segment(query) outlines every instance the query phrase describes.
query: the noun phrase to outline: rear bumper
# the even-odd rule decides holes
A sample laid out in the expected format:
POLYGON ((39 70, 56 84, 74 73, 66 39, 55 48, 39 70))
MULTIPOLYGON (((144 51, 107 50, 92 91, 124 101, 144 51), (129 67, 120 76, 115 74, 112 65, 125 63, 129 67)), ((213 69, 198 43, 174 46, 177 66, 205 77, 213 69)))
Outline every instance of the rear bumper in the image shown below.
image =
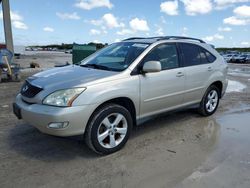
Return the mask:
POLYGON ((70 107, 57 107, 39 104, 28 104, 23 101, 19 93, 16 98, 15 103, 20 109, 20 117, 29 124, 32 125, 44 133, 57 136, 70 136, 83 134, 89 118, 96 107, 96 105, 90 105, 70 107), (58 129, 53 129, 48 127, 48 125, 53 122, 68 122, 68 126, 64 128, 58 129))
POLYGON ((228 84, 228 79, 226 79, 223 83, 222 91, 221 95, 221 99, 223 97, 226 91, 228 84))

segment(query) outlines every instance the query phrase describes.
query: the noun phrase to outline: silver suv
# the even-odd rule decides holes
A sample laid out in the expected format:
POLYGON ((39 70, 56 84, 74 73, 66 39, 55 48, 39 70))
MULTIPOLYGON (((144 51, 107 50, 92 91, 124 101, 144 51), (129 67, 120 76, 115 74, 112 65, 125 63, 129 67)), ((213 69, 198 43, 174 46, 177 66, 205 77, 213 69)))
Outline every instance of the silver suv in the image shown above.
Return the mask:
POLYGON ((121 149, 127 141, 131 131, 139 119, 192 105, 198 105, 199 112, 204 116, 208 116, 214 113, 218 107, 219 101, 225 92, 227 85, 226 73, 227 65, 222 57, 212 47, 201 40, 193 38, 173 36, 167 37, 137 38, 131 38, 112 44, 83 60, 80 64, 57 68, 38 73, 28 78, 25 82, 13 105, 13 111, 19 119, 23 119, 45 133, 58 136, 84 135, 87 145, 97 153, 108 154, 121 149))

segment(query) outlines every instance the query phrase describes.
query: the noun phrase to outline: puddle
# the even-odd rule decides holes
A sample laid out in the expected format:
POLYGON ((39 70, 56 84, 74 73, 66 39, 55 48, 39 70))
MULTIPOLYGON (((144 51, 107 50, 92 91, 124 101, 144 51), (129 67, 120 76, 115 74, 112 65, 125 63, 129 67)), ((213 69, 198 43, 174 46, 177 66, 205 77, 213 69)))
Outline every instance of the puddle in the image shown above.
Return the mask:
POLYGON ((246 85, 245 85, 240 82, 232 80, 228 80, 228 86, 226 92, 226 93, 235 92, 242 92, 246 87, 246 85))
POLYGON ((234 69, 230 68, 228 70, 228 75, 234 76, 245 77, 250 77, 250 68, 246 67, 242 68, 232 68, 234 69))
POLYGON ((250 188, 250 158, 249 154, 250 150, 249 146, 250 144, 250 112, 242 112, 244 113, 229 114, 225 114, 219 117, 215 120, 221 125, 220 137, 217 145, 217 149, 208 157, 206 161, 180 183, 175 187, 195 188, 201 187, 206 188, 215 187, 220 188, 224 187, 231 188, 229 187, 236 188, 234 187, 243 188, 250 188))

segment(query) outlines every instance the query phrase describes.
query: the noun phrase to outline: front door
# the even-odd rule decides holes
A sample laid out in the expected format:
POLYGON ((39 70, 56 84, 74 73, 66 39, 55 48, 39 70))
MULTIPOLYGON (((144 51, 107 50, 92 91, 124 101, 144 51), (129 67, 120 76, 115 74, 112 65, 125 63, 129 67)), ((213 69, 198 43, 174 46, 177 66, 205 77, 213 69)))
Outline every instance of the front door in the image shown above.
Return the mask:
POLYGON ((165 111, 169 109, 172 109, 182 104, 183 100, 183 94, 185 79, 185 75, 184 68, 180 67, 179 64, 178 55, 175 43, 165 43, 159 45, 154 48, 146 55, 142 61, 142 65, 143 64, 148 61, 159 61, 162 67, 162 71, 154 73, 147 73, 139 75, 140 79, 140 113, 142 117, 165 111))

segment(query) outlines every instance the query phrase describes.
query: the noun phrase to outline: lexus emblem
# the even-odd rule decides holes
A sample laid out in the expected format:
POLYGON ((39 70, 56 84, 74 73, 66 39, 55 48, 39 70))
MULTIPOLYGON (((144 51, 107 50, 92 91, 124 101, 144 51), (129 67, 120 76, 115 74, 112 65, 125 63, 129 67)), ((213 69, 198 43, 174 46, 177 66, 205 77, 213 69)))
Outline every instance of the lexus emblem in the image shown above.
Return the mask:
POLYGON ((22 92, 26 92, 29 88, 28 85, 26 85, 22 88, 22 92))

